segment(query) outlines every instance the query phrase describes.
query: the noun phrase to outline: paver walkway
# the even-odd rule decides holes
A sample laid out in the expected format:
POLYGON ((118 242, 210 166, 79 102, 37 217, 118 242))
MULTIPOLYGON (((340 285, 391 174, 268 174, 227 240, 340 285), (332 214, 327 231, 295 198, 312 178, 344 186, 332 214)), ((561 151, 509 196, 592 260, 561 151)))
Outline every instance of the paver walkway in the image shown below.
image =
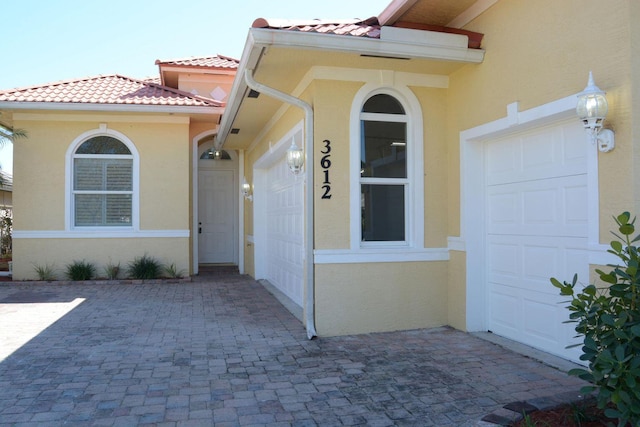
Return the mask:
POLYGON ((546 396, 579 388, 580 382, 559 371, 468 334, 448 328, 306 340, 305 328, 269 293, 251 278, 235 275, 188 283, 100 285, 0 285, 0 346, 6 354, 0 354, 0 426, 50 426, 67 425, 126 426, 143 425, 166 426, 256 425, 309 426, 366 425, 473 426, 486 414, 512 401, 546 396))

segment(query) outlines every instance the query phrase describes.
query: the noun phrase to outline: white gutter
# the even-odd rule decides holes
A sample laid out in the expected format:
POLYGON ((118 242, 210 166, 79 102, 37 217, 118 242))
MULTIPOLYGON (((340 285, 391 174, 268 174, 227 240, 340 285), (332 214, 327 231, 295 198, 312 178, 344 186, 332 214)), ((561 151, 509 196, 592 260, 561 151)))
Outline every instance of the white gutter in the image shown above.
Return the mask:
POLYGON ((313 109, 311 105, 302 100, 255 81, 252 69, 245 69, 244 74, 244 79, 248 87, 259 92, 304 110, 305 114, 305 185, 305 215, 306 219, 305 236, 305 269, 306 273, 305 282, 306 293, 305 304, 305 312, 307 335, 310 340, 317 335, 315 328, 315 291, 313 249, 314 245, 313 234, 313 228, 314 224, 313 217, 313 128, 314 121, 313 116, 313 109))

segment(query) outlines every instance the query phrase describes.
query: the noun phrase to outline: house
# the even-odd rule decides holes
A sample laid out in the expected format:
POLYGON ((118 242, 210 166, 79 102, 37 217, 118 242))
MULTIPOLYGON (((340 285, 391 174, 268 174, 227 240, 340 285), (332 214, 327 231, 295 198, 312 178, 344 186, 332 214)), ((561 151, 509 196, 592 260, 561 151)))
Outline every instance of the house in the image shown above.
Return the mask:
POLYGON ((146 252, 196 273, 200 263, 230 263, 256 278, 268 280, 303 311, 308 337, 450 325, 461 330, 486 330, 563 357, 577 359, 578 351, 564 348, 574 336, 571 326, 562 323, 568 316, 549 277, 570 278, 577 272, 584 283, 594 279, 592 270, 611 261, 606 252, 612 222, 608 219, 624 210, 639 211, 635 179, 638 162, 632 136, 637 133, 638 61, 632 50, 640 8, 633 0, 615 0, 606 10, 598 0, 512 0, 394 0, 377 17, 365 20, 288 22, 259 18, 251 26, 241 60, 210 82, 197 72, 199 60, 159 61, 160 84, 110 76, 71 83, 83 101, 67 99, 57 85, 0 92, 0 123, 29 131, 29 141, 15 146, 15 193, 14 274, 18 280, 33 277, 32 264, 80 258, 123 261, 146 252), (604 126, 615 132, 615 146, 590 138, 576 112, 577 96, 585 88, 590 70, 610 102, 604 126), (92 162, 123 162, 114 168, 114 192, 76 189, 85 159, 92 162), (96 138, 111 147, 109 153, 84 152, 83 144, 96 138), (120 95, 86 101, 97 87, 100 93, 120 95), (98 199, 111 208, 94 218, 98 199))

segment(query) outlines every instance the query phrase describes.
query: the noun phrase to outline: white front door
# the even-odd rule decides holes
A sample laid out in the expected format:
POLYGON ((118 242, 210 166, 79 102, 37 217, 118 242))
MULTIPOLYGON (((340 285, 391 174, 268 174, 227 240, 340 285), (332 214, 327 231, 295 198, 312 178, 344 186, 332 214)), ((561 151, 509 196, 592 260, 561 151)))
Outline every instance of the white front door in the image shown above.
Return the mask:
POLYGON ((235 199, 234 192, 236 179, 234 170, 199 170, 198 191, 199 195, 198 206, 199 213, 198 217, 199 223, 198 247, 199 263, 236 263, 236 257, 235 243, 237 233, 235 227, 235 199))
POLYGON ((566 324, 569 312, 566 308, 566 297, 561 297, 549 281, 550 277, 569 281, 576 272, 582 281, 588 278, 587 229, 587 149, 592 147, 585 143, 583 129, 576 120, 529 131, 488 142, 485 148, 485 195, 485 229, 486 277, 488 329, 497 334, 566 358, 577 360, 580 349, 565 349, 572 341, 574 324, 566 324))

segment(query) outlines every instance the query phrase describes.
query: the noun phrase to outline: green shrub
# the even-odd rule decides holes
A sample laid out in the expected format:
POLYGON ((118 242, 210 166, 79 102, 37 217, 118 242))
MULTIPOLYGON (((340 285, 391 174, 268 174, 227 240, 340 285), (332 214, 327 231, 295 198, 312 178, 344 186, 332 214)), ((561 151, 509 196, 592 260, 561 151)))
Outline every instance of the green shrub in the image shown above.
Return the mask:
POLYGON ((43 266, 37 264, 33 264, 34 270, 38 276, 38 280, 46 281, 50 281, 55 280, 55 273, 54 264, 46 264, 43 266))
POLYGON ((634 426, 640 425, 640 248, 633 245, 640 240, 640 236, 631 238, 635 231, 635 217, 631 222, 629 213, 625 212, 615 218, 620 235, 614 233, 617 239, 611 242, 608 252, 618 257, 621 261, 620 265, 608 265, 613 269, 609 272, 595 270, 602 281, 607 284, 605 288, 598 288, 592 284, 580 291, 576 291, 577 275, 573 276, 573 281, 560 283, 555 277, 551 279, 552 284, 560 290, 560 294, 572 298, 568 307, 571 312, 569 321, 577 323, 575 329, 579 336, 584 337, 581 360, 588 361, 588 369, 573 369, 569 373, 591 382, 594 386, 584 387, 582 393, 588 393, 597 389, 598 407, 605 410, 607 417, 618 420, 618 426, 622 427, 629 423, 634 426), (606 408, 610 402, 613 406, 606 408))
POLYGON ((91 280, 95 274, 95 267, 92 263, 82 260, 84 261, 75 261, 72 263, 67 265, 66 270, 66 274, 69 279, 75 281, 91 280))
POLYGON ((118 276, 120 271, 120 263, 116 264, 112 264, 110 261, 104 268, 104 273, 108 280, 113 280, 117 279, 118 276))
POLYGON ((169 265, 164 267, 164 271, 168 277, 173 278, 180 278, 184 276, 185 272, 184 270, 178 270, 176 265, 177 264, 173 263, 169 265))
POLYGON ((162 264, 153 258, 145 254, 144 256, 135 258, 128 266, 128 273, 131 278, 136 279, 155 279, 161 276, 162 269, 162 264))

